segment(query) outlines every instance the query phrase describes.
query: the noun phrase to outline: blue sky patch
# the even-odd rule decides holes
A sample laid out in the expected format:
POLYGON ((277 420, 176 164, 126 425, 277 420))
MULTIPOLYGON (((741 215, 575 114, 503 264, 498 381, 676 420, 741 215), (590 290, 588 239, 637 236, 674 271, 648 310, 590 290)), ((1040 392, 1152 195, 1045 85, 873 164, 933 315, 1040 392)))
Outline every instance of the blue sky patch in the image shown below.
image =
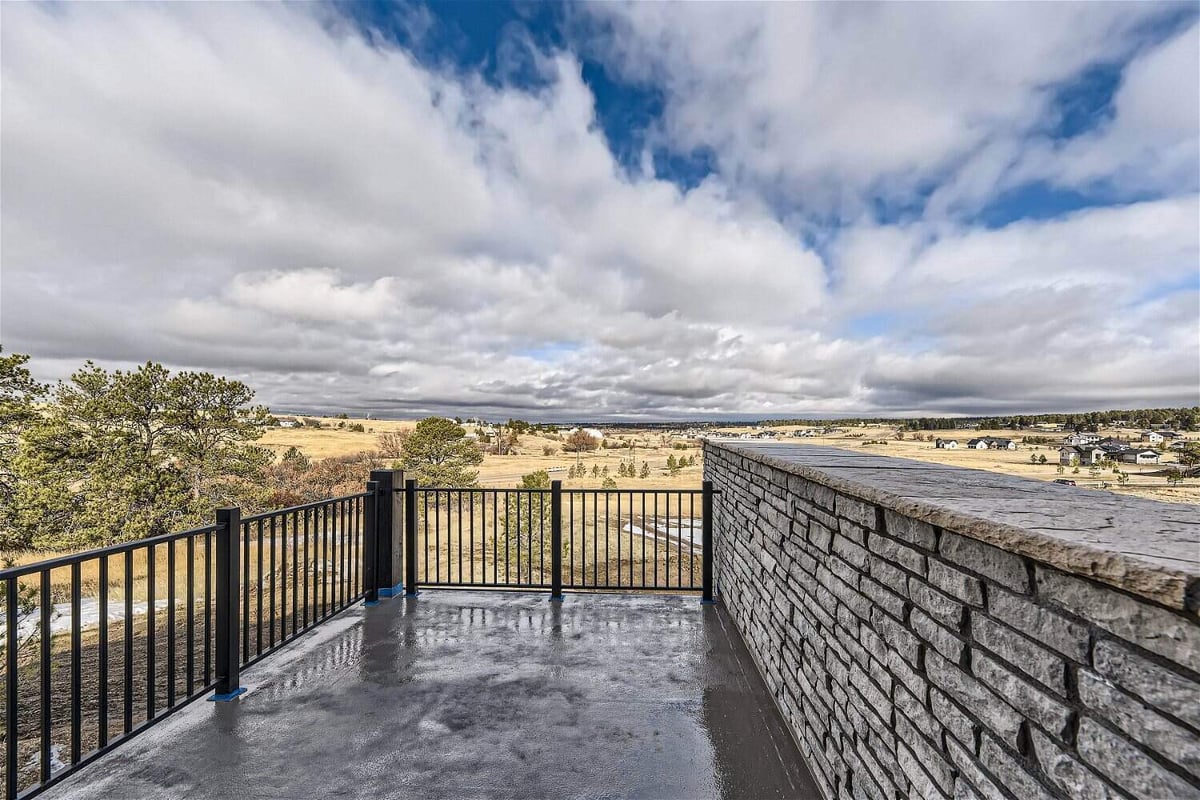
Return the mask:
POLYGON ((551 363, 576 352, 582 347, 578 342, 549 342, 516 351, 515 355, 532 359, 546 363, 551 363))
POLYGON ((1130 305, 1134 306, 1140 305, 1150 302, 1156 301, 1180 292, 1200 292, 1200 271, 1194 271, 1190 274, 1175 280, 1165 281, 1150 287, 1136 298, 1130 305))

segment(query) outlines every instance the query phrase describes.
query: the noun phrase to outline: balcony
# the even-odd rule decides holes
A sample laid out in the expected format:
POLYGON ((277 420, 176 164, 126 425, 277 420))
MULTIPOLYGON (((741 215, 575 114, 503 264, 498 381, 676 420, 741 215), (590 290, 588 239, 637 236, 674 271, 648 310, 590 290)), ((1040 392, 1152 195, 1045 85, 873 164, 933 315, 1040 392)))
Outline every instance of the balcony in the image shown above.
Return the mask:
POLYGON ((45 793, 56 798, 173 797, 206 798, 393 797, 701 797, 816 798, 820 796, 735 629, 719 606, 702 606, 695 597, 569 593, 561 604, 534 593, 426 590, 414 599, 396 598, 373 607, 348 610, 247 671, 242 678, 249 691, 233 703, 194 703, 45 793))
POLYGON ((1200 798, 1200 508, 830 448, 709 442, 705 448, 705 486, 696 490, 449 490, 401 484, 395 472, 375 472, 364 493, 245 518, 226 509, 212 526, 0 572, 5 591, 4 719, 6 796, 88 797, 509 796, 884 798, 1200 798), (18 653, 30 624, 57 633, 18 653), (70 597, 60 618, 45 598, 70 597))

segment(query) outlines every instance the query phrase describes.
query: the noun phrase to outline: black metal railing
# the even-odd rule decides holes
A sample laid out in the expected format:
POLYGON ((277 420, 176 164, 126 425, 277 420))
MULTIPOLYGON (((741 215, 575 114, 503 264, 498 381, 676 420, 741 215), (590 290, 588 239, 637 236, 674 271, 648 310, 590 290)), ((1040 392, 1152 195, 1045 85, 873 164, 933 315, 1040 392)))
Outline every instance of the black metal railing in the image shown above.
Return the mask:
POLYGON ((239 508, 219 509, 213 525, 0 570, 3 604, 0 614, 0 662, 3 666, 3 774, 4 798, 30 797, 202 695, 225 701, 241 694, 240 671, 362 599, 370 605, 400 589, 415 597, 419 586, 547 590, 561 600, 564 589, 699 592, 703 600, 712 601, 712 485, 696 490, 563 489, 558 480, 548 489, 455 489, 419 487, 397 470, 375 470, 364 492, 242 518, 239 508))
POLYGON ((661 489, 563 489, 558 480, 548 489, 498 489, 421 487, 409 480, 403 490, 406 496, 408 549, 412 555, 406 583, 411 594, 418 585, 437 588, 467 587, 548 590, 559 597, 563 589, 703 592, 711 600, 711 575, 706 583, 705 544, 711 545, 711 485, 695 490, 661 489))
POLYGON ((241 518, 242 574, 242 591, 240 666, 250 665, 326 619, 363 599, 363 545, 368 492, 241 518))
POLYGON ((3 786, 5 798, 32 795, 188 703, 214 690, 225 697, 240 694, 239 671, 364 597, 364 534, 374 525, 375 493, 367 492, 245 518, 235 509, 219 509, 215 525, 106 547, 0 571, 4 602, 0 646, 3 651, 3 786))

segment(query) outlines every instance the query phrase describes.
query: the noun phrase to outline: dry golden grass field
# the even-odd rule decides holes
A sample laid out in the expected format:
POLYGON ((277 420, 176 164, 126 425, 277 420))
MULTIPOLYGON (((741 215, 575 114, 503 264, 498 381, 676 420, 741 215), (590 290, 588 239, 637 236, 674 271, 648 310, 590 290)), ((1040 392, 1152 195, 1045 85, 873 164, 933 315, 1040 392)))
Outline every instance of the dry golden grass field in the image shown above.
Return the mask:
MULTIPOLYGON (((982 470, 1047 481, 1063 478, 1074 480, 1078 486, 1172 502, 1200 503, 1200 479, 1191 478, 1176 486, 1170 486, 1162 474, 1154 475, 1177 461, 1176 455, 1160 446, 1154 448, 1164 455, 1159 465, 1136 466, 1131 464, 1120 464, 1119 468, 1130 475, 1128 484, 1121 487, 1110 468, 1093 477, 1089 466, 1080 466, 1077 474, 1072 467, 1065 467, 1062 475, 1057 471, 1061 438, 1066 434, 1008 430, 983 431, 963 430, 923 431, 927 441, 915 440, 913 432, 906 432, 903 440, 894 439, 895 427, 874 426, 862 428, 847 428, 845 433, 801 438, 781 437, 777 441, 816 444, 982 470), (1018 445, 1017 450, 966 450, 966 441, 977 436, 990 436, 1013 439, 1018 445), (940 437, 959 441, 959 449, 937 449, 933 441, 940 437), (1023 444, 1023 438, 1043 435, 1051 440, 1051 444, 1023 444), (1047 464, 1030 464, 1030 455, 1046 455, 1047 464), (872 440, 884 440, 886 444, 863 444, 872 440)), ((1127 429, 1101 430, 1100 435, 1136 440, 1139 431, 1127 429)), ((729 433, 748 432, 748 428, 730 428, 729 433)), ((795 431, 794 426, 779 430, 795 431)), ((1194 433, 1188 438, 1200 438, 1194 433)))
MULTIPOLYGON (((1064 434, 1023 431, 921 431, 927 441, 917 440, 911 432, 896 441, 894 426, 847 428, 845 433, 801 438, 780 435, 778 441, 816 444, 978 469, 1048 481, 1060 478, 1074 479, 1079 486, 1173 502, 1200 503, 1200 479, 1192 478, 1171 487, 1161 473, 1165 465, 1176 462, 1175 454, 1160 447, 1164 462, 1156 466, 1119 465, 1130 477, 1128 484, 1119 487, 1115 474, 1108 470, 1095 477, 1085 465, 1075 474, 1071 466, 1058 473, 1058 443, 1064 434), (1011 438, 1019 444, 1016 451, 967 450, 964 443, 977 434, 1011 438), (935 449, 934 438, 957 438, 960 450, 935 449), (1048 436, 1052 444, 1023 444, 1025 436, 1048 436), (1030 464, 1030 455, 1046 455, 1047 465, 1030 464), (869 440, 885 440, 887 444, 863 444, 869 440)), ((488 454, 479 469, 481 486, 504 487, 516 485, 522 475, 541 469, 561 468, 550 475, 563 480, 566 487, 597 488, 603 479, 590 477, 593 466, 606 467, 620 488, 696 488, 702 479, 699 446, 690 442, 685 450, 672 449, 677 441, 658 431, 630 428, 607 431, 610 441, 635 444, 632 454, 639 466, 646 460, 651 465, 649 478, 618 478, 616 471, 622 459, 630 459, 629 449, 603 449, 579 455, 577 462, 588 469, 588 478, 568 480, 565 471, 577 461, 576 454, 561 452, 561 441, 534 435, 522 435, 514 453, 501 456, 488 454), (668 456, 696 456, 697 464, 669 475, 665 469, 668 456), (550 456, 542 453, 547 446, 555 451, 550 456)), ((314 459, 374 448, 380 433, 413 428, 416 421, 347 420, 362 423, 368 432, 354 433, 338 428, 269 429, 261 443, 280 453, 294 445, 314 459)), ((1102 430, 1101 435, 1136 439, 1137 430, 1102 430)), ((717 429, 730 434, 749 432, 750 428, 717 429)), ((773 430, 793 432, 796 425, 773 430)), ((336 425, 338 420, 325 419, 326 424, 336 425)))
MULTIPOLYGON (((691 443, 683 450, 673 449, 674 442, 667 436, 642 430, 619 430, 608 434, 609 440, 624 444, 632 442, 635 449, 604 449, 578 454, 562 452, 562 441, 537 435, 521 435, 513 453, 502 455, 487 454, 479 468, 479 484, 484 487, 511 487, 518 483, 523 475, 539 470, 549 470, 552 478, 563 480, 566 488, 598 488, 603 481, 602 477, 591 478, 592 467, 606 468, 620 488, 699 488, 703 472, 698 443, 691 443), (643 460, 649 462, 651 470, 649 478, 620 478, 616 472, 622 460, 628 461, 635 458, 640 471, 643 460), (674 475, 667 474, 666 463, 671 454, 677 458, 695 456, 696 466, 683 468, 674 475), (568 479, 567 472, 576 462, 588 470, 588 478, 568 479), (544 455, 545 448, 551 448, 554 454, 544 455)), ((280 455, 293 445, 313 459, 349 454, 376 448, 378 436, 384 433, 412 429, 417 421, 347 420, 323 419, 326 424, 342 422, 362 424, 368 432, 356 433, 336 428, 271 428, 259 442, 280 455)), ((474 425, 463 426, 472 433, 474 425)))

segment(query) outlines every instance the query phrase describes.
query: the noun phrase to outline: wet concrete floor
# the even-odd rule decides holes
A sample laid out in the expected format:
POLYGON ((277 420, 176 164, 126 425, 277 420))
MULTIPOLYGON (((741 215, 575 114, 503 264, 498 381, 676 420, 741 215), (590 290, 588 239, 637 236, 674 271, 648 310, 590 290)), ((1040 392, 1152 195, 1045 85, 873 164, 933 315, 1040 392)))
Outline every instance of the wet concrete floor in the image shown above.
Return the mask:
POLYGON ((701 606, 695 597, 576 594, 554 604, 541 594, 425 590, 416 600, 398 598, 344 614, 242 674, 250 692, 231 703, 196 702, 52 788, 43 796, 57 798, 510 798, 821 798, 733 625, 719 606, 701 606))

